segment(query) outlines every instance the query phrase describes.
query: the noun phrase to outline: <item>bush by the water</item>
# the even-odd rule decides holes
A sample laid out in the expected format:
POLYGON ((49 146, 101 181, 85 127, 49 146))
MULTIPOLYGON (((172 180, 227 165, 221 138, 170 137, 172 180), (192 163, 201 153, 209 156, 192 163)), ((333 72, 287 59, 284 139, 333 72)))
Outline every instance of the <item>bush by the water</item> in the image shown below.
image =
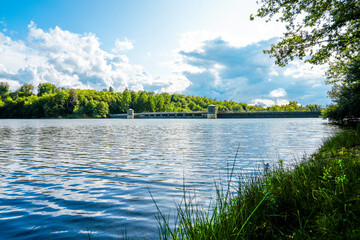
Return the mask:
POLYGON ((331 105, 323 112, 324 117, 334 120, 338 122, 353 120, 358 121, 360 118, 360 57, 358 57, 342 67, 339 76, 340 76, 337 84, 334 85, 329 93, 329 97, 330 96, 335 103, 331 105))

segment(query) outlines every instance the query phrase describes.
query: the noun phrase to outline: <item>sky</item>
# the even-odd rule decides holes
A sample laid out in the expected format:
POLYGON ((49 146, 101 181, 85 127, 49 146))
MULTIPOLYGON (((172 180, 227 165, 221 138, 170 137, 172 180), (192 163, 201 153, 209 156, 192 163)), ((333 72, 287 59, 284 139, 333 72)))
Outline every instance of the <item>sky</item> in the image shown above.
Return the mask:
POLYGON ((41 83, 49 82, 61 87, 102 90, 111 86, 117 91, 122 91, 126 88, 137 91, 143 90, 147 91, 179 93, 267 106, 286 104, 290 101, 296 101, 303 105, 312 104, 324 105, 331 103, 327 96, 330 86, 324 84, 326 66, 312 66, 296 60, 285 67, 276 66, 273 59, 262 52, 279 40, 285 30, 284 25, 275 21, 267 22, 263 19, 250 20, 250 15, 255 14, 258 7, 255 0, 184 0, 180 1, 158 0, 25 0, 0 0, 0 82, 8 82, 12 91, 29 82, 35 86, 41 83))

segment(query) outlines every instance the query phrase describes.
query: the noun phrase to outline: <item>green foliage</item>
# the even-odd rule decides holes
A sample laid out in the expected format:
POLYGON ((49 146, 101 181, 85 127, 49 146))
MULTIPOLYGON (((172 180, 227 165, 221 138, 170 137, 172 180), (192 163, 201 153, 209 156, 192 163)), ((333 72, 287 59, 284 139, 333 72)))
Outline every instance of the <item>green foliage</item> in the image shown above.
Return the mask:
MULTIPOLYGON (((360 118, 360 83, 350 85, 344 84, 338 90, 337 94, 333 98, 336 104, 330 106, 324 111, 323 116, 331 119, 337 121, 352 120, 356 120, 360 118)), ((339 87, 333 87, 333 92, 334 89, 339 87)))
POLYGON ((59 89, 53 84, 47 83, 43 83, 38 85, 38 96, 41 96, 46 93, 54 93, 59 89))
POLYGON ((139 95, 135 104, 134 105, 134 111, 137 112, 145 112, 147 110, 148 96, 144 91, 141 91, 139 95))
POLYGON ((9 84, 4 82, 0 82, 0 98, 2 98, 6 97, 9 91, 9 84))
POLYGON ((322 111, 322 106, 317 104, 309 104, 311 105, 306 105, 306 108, 313 112, 318 112, 322 111))
POLYGON ((256 16, 265 18, 269 21, 273 18, 286 24, 287 31, 279 43, 272 45, 271 50, 266 50, 265 52, 276 58, 276 64, 283 66, 296 57, 314 64, 322 64, 328 62, 334 67, 339 66, 351 59, 359 53, 360 47, 360 2, 357 0, 349 0, 345 1, 337 0, 322 0, 318 1, 298 0, 289 1, 287 0, 260 0, 261 5, 256 16))
POLYGON ((33 94, 32 92, 34 88, 34 86, 30 84, 25 84, 21 86, 17 92, 17 95, 20 97, 27 97, 32 95, 33 94))
POLYGON ((226 192, 218 187, 216 202, 207 210, 195 202, 196 197, 189 196, 185 189, 183 202, 177 208, 178 212, 175 227, 171 228, 168 221, 160 211, 159 220, 160 238, 165 239, 314 239, 360 239, 360 124, 356 130, 351 130, 340 133, 326 142, 318 152, 298 165, 293 170, 284 169, 281 160, 278 167, 267 166, 263 177, 255 178, 244 184, 239 180, 238 191, 233 195, 229 194, 230 182, 226 192))
POLYGON ((72 89, 70 89, 69 92, 69 96, 66 101, 65 104, 66 102, 65 110, 67 114, 71 114, 78 103, 78 98, 76 90, 72 89))
POLYGON ((331 105, 324 111, 323 116, 331 119, 337 121, 352 120, 356 120, 360 119, 360 59, 358 58, 347 64, 342 67, 341 73, 343 80, 342 82, 334 84, 331 91, 330 90, 329 95, 335 103, 335 105, 331 105))
MULTIPOLYGON (((318 1, 298 0, 291 1, 285 0, 260 0, 261 7, 258 10, 256 17, 267 18, 268 21, 275 17, 277 21, 285 22, 287 31, 283 37, 277 44, 272 44, 271 49, 263 51, 276 58, 275 63, 281 66, 285 66, 288 62, 298 58, 313 64, 321 64, 328 63, 330 67, 328 71, 328 83, 336 83, 329 94, 335 103, 324 112, 324 116, 336 121, 343 121, 349 119, 360 119, 360 58, 359 54, 360 50, 360 1, 356 0, 349 0, 345 1, 337 0, 322 0, 318 1)), ((253 15, 250 20, 254 20, 253 15)))
POLYGON ((25 84, 17 91, 9 93, 7 84, 0 85, 0 87, 4 85, 4 91, 0 105, 1 110, 0 117, 5 118, 31 118, 82 117, 106 117, 110 114, 126 113, 129 108, 133 108, 137 112, 155 112, 178 111, 206 111, 208 105, 213 104, 217 106, 220 111, 227 111, 231 112, 238 111, 313 111, 313 106, 322 106, 314 105, 304 107, 295 102, 291 102, 287 105, 264 108, 260 106, 249 106, 249 105, 232 101, 219 101, 205 97, 193 96, 186 96, 182 94, 176 94, 147 92, 143 91, 137 92, 126 89, 122 92, 86 90, 66 89, 59 88, 52 84, 45 83, 38 85, 38 95, 32 94, 32 85, 25 84))

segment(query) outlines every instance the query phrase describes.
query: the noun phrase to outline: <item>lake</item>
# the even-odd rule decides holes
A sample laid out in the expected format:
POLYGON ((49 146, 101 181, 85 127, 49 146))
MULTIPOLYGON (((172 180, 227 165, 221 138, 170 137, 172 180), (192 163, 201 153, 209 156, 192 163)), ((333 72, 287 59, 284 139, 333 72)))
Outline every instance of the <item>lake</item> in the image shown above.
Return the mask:
POLYGON ((181 200, 184 183, 192 192, 196 192, 199 202, 206 206, 214 195, 214 182, 224 182, 237 154, 235 165, 235 175, 260 174, 265 163, 275 164, 280 158, 288 168, 300 161, 303 155, 313 153, 325 139, 334 134, 338 129, 321 119, 131 119, 53 119, 47 120, 0 120, 0 239, 88 239, 88 235, 93 239, 122 239, 125 230, 128 238, 157 239, 156 209, 149 191, 165 214, 172 213, 176 204, 181 200))

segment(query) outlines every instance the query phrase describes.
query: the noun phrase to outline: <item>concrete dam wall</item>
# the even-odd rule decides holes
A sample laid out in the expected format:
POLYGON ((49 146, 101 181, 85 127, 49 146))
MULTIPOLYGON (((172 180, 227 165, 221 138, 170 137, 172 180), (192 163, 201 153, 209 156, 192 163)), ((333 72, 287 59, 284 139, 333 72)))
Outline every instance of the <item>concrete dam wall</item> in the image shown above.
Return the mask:
POLYGON ((110 114, 110 118, 121 118, 125 119, 144 118, 207 118, 211 119, 222 118, 316 118, 320 117, 321 113, 320 111, 305 111, 297 112, 293 111, 285 112, 218 112, 215 105, 211 105, 208 107, 208 111, 184 112, 151 112, 135 113, 134 110, 130 109, 126 113, 122 114, 110 114))

